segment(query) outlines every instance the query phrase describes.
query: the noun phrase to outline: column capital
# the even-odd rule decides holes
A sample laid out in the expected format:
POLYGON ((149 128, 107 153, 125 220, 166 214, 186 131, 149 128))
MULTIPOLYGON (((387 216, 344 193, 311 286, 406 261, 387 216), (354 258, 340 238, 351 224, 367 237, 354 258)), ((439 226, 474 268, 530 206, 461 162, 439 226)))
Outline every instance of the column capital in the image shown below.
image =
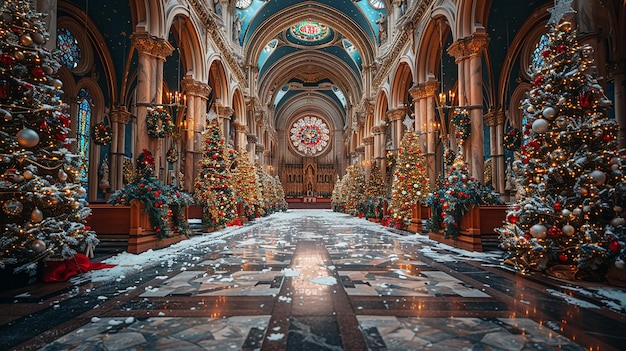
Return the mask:
POLYGON ((387 117, 389 121, 402 120, 405 116, 407 112, 406 113, 406 108, 402 107, 400 108, 399 108, 387 111, 387 117))
POLYGON ((386 128, 387 128, 385 124, 380 124, 382 125, 374 126, 372 129, 373 134, 377 135, 382 134, 383 134, 386 132, 386 128))
POLYGON ((212 92, 212 87, 205 83, 194 80, 190 77, 185 77, 182 82, 182 87, 186 93, 196 96, 205 97, 205 98, 212 92))
POLYGON ((374 136, 370 135, 370 136, 363 138, 363 141, 366 146, 369 145, 373 145, 374 143, 374 136))
POLYGON ((162 60, 171 55, 174 50, 174 48, 167 40, 153 36, 147 33, 135 33, 131 35, 132 45, 141 53, 145 53, 152 56, 156 57, 162 60))
POLYGON ((487 33, 483 30, 476 32, 469 37, 463 38, 456 41, 449 46, 447 50, 448 54, 455 58, 456 63, 457 62, 473 57, 481 55, 482 51, 486 48, 489 42, 489 38, 487 33))
POLYGON ((129 111, 127 111, 125 106, 114 106, 111 110, 110 115, 112 121, 115 122, 122 124, 126 124, 129 122, 132 115, 129 111))
POLYGON ((229 119, 232 115, 234 111, 234 109, 233 108, 228 106, 224 106, 220 104, 216 103, 216 112, 219 118, 227 118, 229 119))
POLYGON ((236 132, 245 133, 247 132, 247 126, 236 121, 234 122, 233 123, 234 127, 236 132))
POLYGON ((256 135, 252 134, 247 134, 246 139, 247 137, 247 142, 250 144, 256 144, 258 141, 258 137, 256 135))

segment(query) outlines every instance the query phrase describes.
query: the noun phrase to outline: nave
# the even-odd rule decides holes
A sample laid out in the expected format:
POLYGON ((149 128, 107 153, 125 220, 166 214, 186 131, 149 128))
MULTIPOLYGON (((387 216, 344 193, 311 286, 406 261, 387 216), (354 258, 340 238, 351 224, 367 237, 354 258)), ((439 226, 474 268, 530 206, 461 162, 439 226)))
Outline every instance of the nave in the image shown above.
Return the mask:
POLYGON ((501 252, 474 253, 435 243, 425 235, 407 235, 355 217, 326 210, 288 210, 244 225, 196 236, 167 248, 136 255, 122 254, 102 259, 116 267, 87 273, 64 283, 34 285, 0 294, 0 350, 422 350, 621 350, 626 319, 626 301, 618 301, 621 290, 596 283, 562 281, 536 273, 521 277, 502 264, 501 252))

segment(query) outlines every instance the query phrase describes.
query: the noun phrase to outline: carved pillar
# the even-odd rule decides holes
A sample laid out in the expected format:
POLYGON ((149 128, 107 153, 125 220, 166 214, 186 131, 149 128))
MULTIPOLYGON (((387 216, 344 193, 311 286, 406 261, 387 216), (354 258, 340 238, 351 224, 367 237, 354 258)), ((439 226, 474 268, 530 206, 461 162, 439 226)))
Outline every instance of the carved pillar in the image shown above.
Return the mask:
POLYGON ((616 119, 619 126, 619 137, 618 135, 620 149, 626 147, 626 58, 619 61, 609 64, 609 75, 613 78, 614 84, 614 96, 612 97, 616 119))
POLYGON ((166 57, 170 55, 174 49, 168 41, 161 38, 153 37, 146 33, 134 33, 131 38, 134 46, 138 51, 137 84, 137 125, 135 151, 133 157, 135 158, 141 153, 143 149, 147 149, 151 151, 155 158, 155 176, 160 176, 158 171, 165 163, 161 150, 162 139, 150 139, 147 133, 146 119, 145 118, 147 106, 162 103, 163 73, 163 63, 166 57))
POLYGON ((429 80, 427 82, 415 85, 411 88, 410 92, 415 102, 415 125, 416 131, 420 136, 420 146, 426 158, 427 168, 427 174, 432 186, 434 186, 437 174, 440 169, 439 164, 440 152, 437 151, 440 139, 438 134, 439 130, 435 110, 435 99, 438 84, 436 80, 429 80))
POLYGON ((185 191, 190 192, 194 191, 195 174, 194 167, 202 156, 202 151, 204 147, 204 139, 201 133, 205 130, 207 101, 212 89, 208 84, 197 81, 188 76, 182 81, 182 87, 187 95, 187 109, 185 119, 180 127, 181 129, 181 158, 177 169, 175 169, 178 173, 176 178, 180 180, 180 175, 182 172, 182 184, 178 184, 185 191))
POLYGON ((374 137, 375 136, 371 135, 369 136, 364 138, 363 143, 364 141, 365 153, 365 160, 368 161, 373 161, 374 157, 374 137))
POLYGON ((458 82, 459 89, 458 93, 460 105, 469 104, 469 111, 471 123, 471 134, 470 139, 464 149, 464 158, 468 162, 472 175, 483 183, 484 156, 482 102, 483 98, 482 91, 482 53, 488 44, 488 35, 483 27, 478 27, 472 36, 461 39, 451 44, 447 52, 454 57, 458 67, 459 81, 458 82))
POLYGON ((247 140, 247 126, 238 122, 239 121, 235 121, 234 123, 235 133, 235 140, 236 144, 234 145, 236 150, 238 151, 245 150, 245 143, 247 140))
POLYGON ((114 190, 120 189, 124 186, 123 177, 124 146, 125 144, 125 128, 130 120, 131 114, 124 106, 114 106, 111 112, 112 132, 110 170, 110 181, 111 189, 114 190))
POLYGON ((490 130, 491 162, 492 162, 491 177, 491 182, 496 192, 503 193, 505 190, 505 172, 504 147, 502 143, 504 132, 505 115, 503 110, 493 111, 493 110, 484 115, 484 122, 489 126, 490 130))
POLYGON ((229 142, 230 123, 231 117, 234 111, 234 109, 228 106, 224 106, 219 103, 216 103, 216 112, 218 116, 219 123, 222 128, 222 132, 226 141, 229 142))
POLYGON ((392 130, 392 141, 394 149, 398 149, 400 145, 401 140, 403 131, 403 126, 402 122, 406 114, 406 108, 396 108, 398 109, 391 110, 387 112, 387 120, 390 122, 392 130))

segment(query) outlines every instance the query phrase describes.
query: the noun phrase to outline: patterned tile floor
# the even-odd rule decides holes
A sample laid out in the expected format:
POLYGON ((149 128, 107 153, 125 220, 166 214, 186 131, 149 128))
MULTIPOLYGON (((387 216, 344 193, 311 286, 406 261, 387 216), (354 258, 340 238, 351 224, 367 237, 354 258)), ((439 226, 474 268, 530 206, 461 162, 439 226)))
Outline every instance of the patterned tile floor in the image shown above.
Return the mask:
POLYGON ((559 281, 539 274, 521 277, 502 266, 499 252, 476 255, 436 244, 425 236, 394 232, 363 220, 324 210, 289 210, 245 225, 195 237, 174 247, 140 255, 153 255, 141 263, 123 262, 109 272, 93 272, 61 284, 36 284, 22 289, 0 293, 0 350, 388 350, 620 350, 625 341, 626 311, 588 292, 605 286, 589 283, 559 281))

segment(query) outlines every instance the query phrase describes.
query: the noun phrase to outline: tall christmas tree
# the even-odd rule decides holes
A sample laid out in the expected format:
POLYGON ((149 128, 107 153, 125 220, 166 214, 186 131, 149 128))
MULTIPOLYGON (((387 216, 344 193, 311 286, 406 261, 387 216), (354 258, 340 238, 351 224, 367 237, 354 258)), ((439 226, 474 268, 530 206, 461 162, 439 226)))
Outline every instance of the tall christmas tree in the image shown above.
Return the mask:
POLYGON ((342 191, 345 197, 345 201, 348 207, 347 212, 353 215, 364 215, 364 213, 359 213, 358 207, 365 198, 365 174, 363 168, 360 164, 354 164, 348 167, 344 185, 342 191))
POLYGON ((248 153, 245 150, 236 154, 235 159, 235 165, 232 171, 232 185, 235 192, 237 201, 242 204, 244 213, 239 215, 244 215, 249 219, 254 218, 255 214, 261 206, 261 196, 258 177, 256 169, 250 161, 248 153))
POLYGON ((609 119, 608 111, 611 106, 598 82, 593 64, 593 48, 589 45, 579 45, 575 31, 570 23, 553 21, 547 43, 541 47, 541 59, 531 65, 533 88, 520 103, 525 118, 523 146, 518 164, 519 172, 515 180, 518 185, 517 201, 508 214, 505 225, 497 230, 500 234, 501 246, 508 251, 508 262, 523 271, 552 269, 564 265, 575 268, 577 278, 599 277, 611 263, 623 269, 625 255, 624 212, 626 200, 626 185, 623 170, 623 157, 618 150, 618 126, 615 120, 609 119))
POLYGON ((391 203, 394 218, 398 222, 408 226, 411 219, 412 213, 411 205, 421 202, 427 196, 430 188, 428 179, 426 175, 426 162, 424 154, 422 153, 419 145, 420 141, 419 138, 412 130, 408 130, 403 136, 399 150, 392 184, 391 203))
POLYGON ((383 198, 387 197, 386 185, 384 181, 380 167, 378 166, 376 162, 372 162, 370 170, 369 176, 365 185, 364 196, 369 199, 379 198, 383 198))
POLYGON ((226 149, 225 141, 219 125, 217 119, 212 119, 208 123, 205 133, 206 137, 202 160, 199 163, 199 172, 196 178, 194 195, 198 205, 202 206, 203 212, 203 225, 207 228, 215 229, 224 226, 233 220, 237 215, 236 201, 234 192, 230 184, 231 178, 229 167, 230 163, 228 151, 226 149))
POLYGON ((4 1, 0 21, 0 186, 0 201, 3 214, 0 218, 3 230, 0 240, 0 270, 11 269, 15 272, 25 272, 32 276, 36 274, 36 262, 47 256, 71 258, 78 252, 95 246, 98 242, 94 232, 84 225, 91 212, 83 200, 86 192, 79 182, 79 171, 82 160, 67 149, 71 124, 66 105, 58 97, 61 92, 62 82, 55 76, 60 64, 50 51, 43 46, 49 38, 43 19, 44 14, 33 12, 28 1, 4 1))

